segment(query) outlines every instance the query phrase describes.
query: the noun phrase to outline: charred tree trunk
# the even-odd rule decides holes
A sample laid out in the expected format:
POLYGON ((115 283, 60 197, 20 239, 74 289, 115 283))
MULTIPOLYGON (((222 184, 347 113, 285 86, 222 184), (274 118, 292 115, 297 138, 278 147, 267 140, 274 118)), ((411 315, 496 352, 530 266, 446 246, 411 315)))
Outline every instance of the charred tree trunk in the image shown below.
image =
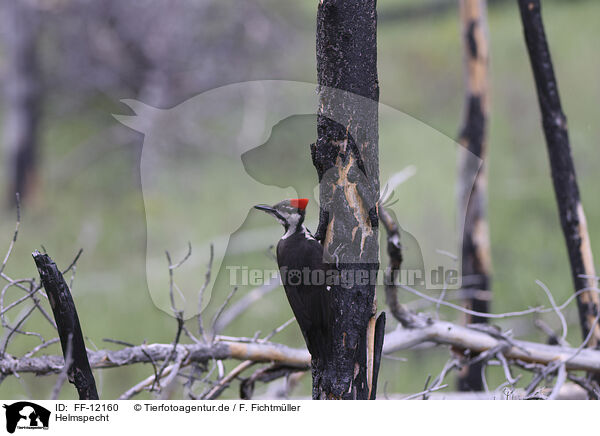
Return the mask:
POLYGON ((5 138, 7 156, 6 163, 6 173, 8 177, 8 199, 14 205, 15 193, 19 193, 22 199, 30 194, 35 185, 37 149, 37 136, 40 106, 40 85, 36 51, 39 23, 38 12, 26 1, 9 1, 4 4, 5 20, 5 42, 7 61, 4 95, 6 103, 5 138))
POLYGON ((375 399, 377 377, 385 322, 383 316, 376 321, 375 285, 378 266, 378 220, 377 203, 379 195, 378 138, 378 105, 379 91, 377 75, 376 24, 376 1, 372 0, 358 2, 347 0, 323 0, 319 2, 317 18, 317 66, 320 102, 317 129, 317 142, 310 147, 320 183, 320 218, 316 237, 322 241, 328 259, 339 273, 340 282, 331 287, 332 296, 329 311, 328 351, 326 356, 313 356, 313 399, 375 399))
POLYGON ((526 44, 535 80, 543 127, 549 156, 552 178, 559 211, 561 225, 566 242, 575 292, 582 291, 577 297, 578 307, 583 338, 590 336, 587 347, 597 347, 600 343, 600 327, 596 321, 600 305, 599 295, 592 290, 597 288, 597 281, 584 211, 581 203, 574 165, 572 157, 567 127, 567 121, 562 109, 557 82, 554 72, 541 14, 541 5, 539 0, 519 0, 519 4, 526 44))
MULTIPOLYGON (((461 250, 462 286, 467 296, 464 301, 465 307, 475 311, 488 313, 491 298, 490 283, 490 246, 487 219, 487 184, 486 151, 489 96, 488 76, 489 50, 487 21, 486 0, 460 0, 463 52, 465 68, 465 87, 466 93, 464 119, 459 141, 464 148, 460 150, 459 167, 459 216, 463 225, 463 237, 461 250), (472 155, 478 156, 478 160, 468 158, 472 155)), ((459 376, 458 385, 459 391, 482 391, 483 387, 481 372, 483 364, 477 363, 463 368, 459 376)), ((486 323, 487 318, 465 314, 465 324, 486 323)))
POLYGON ((35 251, 33 255, 42 283, 49 299, 56 323, 66 365, 70 364, 67 373, 69 381, 74 384, 79 394, 79 400, 98 400, 98 395, 94 378, 90 366, 83 336, 75 305, 68 286, 53 260, 47 255, 35 251))

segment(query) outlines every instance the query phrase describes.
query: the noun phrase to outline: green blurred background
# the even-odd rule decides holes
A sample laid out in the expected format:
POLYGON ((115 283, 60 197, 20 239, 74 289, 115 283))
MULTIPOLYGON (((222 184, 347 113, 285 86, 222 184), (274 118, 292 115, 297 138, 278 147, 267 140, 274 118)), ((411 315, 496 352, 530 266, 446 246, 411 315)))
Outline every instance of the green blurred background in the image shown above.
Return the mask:
MULTIPOLYGON (((168 41, 181 49, 181 57, 171 51, 158 75, 178 85, 167 97, 153 95, 151 86, 138 83, 155 73, 128 66, 137 41, 124 42, 125 52, 106 59, 94 52, 94 62, 73 61, 101 45, 97 40, 123 38, 113 21, 114 37, 100 23, 94 28, 95 18, 111 22, 97 10, 87 11, 75 1, 53 2, 55 6, 43 8, 38 49, 43 95, 39 136, 39 179, 24 201, 20 237, 6 270, 12 277, 34 277, 36 273, 30 252, 43 245, 61 267, 69 264, 80 247, 86 248, 79 262, 73 292, 89 348, 120 348, 102 339, 113 338, 136 344, 172 341, 176 325, 175 320, 152 305, 145 279, 146 227, 139 168, 143 136, 118 123, 111 114, 129 112, 118 100, 135 97, 160 107, 170 107, 199 92, 236 81, 270 79, 316 82, 315 37, 316 2, 284 2, 262 0, 236 9, 237 2, 222 2, 228 6, 211 6, 193 21, 151 30, 175 37, 168 41), (187 34, 178 27, 199 25, 208 35, 187 34), (71 40, 83 26, 92 45, 71 40), (181 77, 194 70, 194 81, 181 77)), ((573 292, 565 246, 559 223, 530 66, 526 54, 517 7, 514 1, 495 1, 489 7, 492 100, 489 134, 489 217, 493 263, 493 312, 511 311, 548 303, 534 280, 545 282, 560 303, 573 292)), ((458 10, 454 2, 424 14, 406 14, 408 6, 419 8, 421 1, 379 0, 378 57, 381 102, 414 117, 453 139, 458 133, 463 104, 463 74, 458 10)), ((543 1, 543 13, 566 117, 593 249, 600 250, 600 207, 596 202, 600 156, 596 151, 600 130, 598 115, 600 61, 595 44, 599 37, 600 2, 594 1, 543 1)), ((407 361, 384 359, 378 388, 389 393, 421 391, 428 375, 437 375, 448 357, 448 350, 441 347, 397 353, 407 361)), ((254 305, 222 333, 234 336, 252 336, 259 330, 265 334, 292 316, 281 288, 254 305)), ((151 365, 139 365, 95 371, 101 398, 113 399, 153 372, 151 365)), ((22 374, 19 379, 10 376, 0 384, 0 398, 48 398, 56 377, 38 377, 22 374)), ((545 336, 535 329, 532 316, 499 322, 520 338, 543 341, 545 336)), ((15 211, 4 203, 0 211, 0 243, 8 247, 15 221, 15 211)), ((297 326, 291 325, 273 339, 295 347, 303 344, 297 326)), ((572 304, 566 312, 570 325, 568 340, 575 346, 581 341, 575 308, 572 304)), ((11 343, 8 352, 16 357, 35 346, 39 340, 27 337, 11 343)), ((46 321, 37 315, 28 321, 25 329, 53 337, 46 321)), ((189 213, 200 217, 223 211, 190 202, 189 213)), ((490 388, 499 385, 504 378, 492 368, 487 375, 490 388)), ((310 396, 309 374, 293 395, 310 396)), ((236 399, 238 385, 235 381, 222 397, 236 399)), ((442 310, 440 317, 460 322, 457 312, 442 310)), ((240 263, 265 254, 262 250, 243 255, 240 263)), ((65 386, 60 398, 75 398, 74 389, 65 386)), ((543 319, 558 329, 558 320, 550 314, 543 319)), ((115 17, 125 17, 133 12, 116 8, 115 17)), ((7 302, 21 295, 16 289, 9 290, 7 302)), ((7 67, 4 47, 0 55, 3 69, 7 67)), ((379 309, 383 310, 384 297, 378 289, 379 309)), ((138 38, 152 41, 150 29, 138 38)), ((6 192, 6 180, 0 179, 0 192, 6 192)), ((3 116, 8 112, 5 99, 0 106, 3 116)), ((518 386, 524 386, 530 378, 526 373, 518 386)), ((402 301, 413 301, 413 296, 401 294, 402 301)), ((157 4, 140 2, 145 10, 157 4)), ((58 345, 47 352, 60 355, 58 345)), ((228 361, 224 368, 231 369, 237 362, 228 361)), ((10 164, 2 153, 2 168, 10 164)), ((453 390, 453 374, 447 380, 453 390)), ((16 319, 19 309, 7 318, 16 319)), ((160 47, 161 40, 148 43, 160 47)))

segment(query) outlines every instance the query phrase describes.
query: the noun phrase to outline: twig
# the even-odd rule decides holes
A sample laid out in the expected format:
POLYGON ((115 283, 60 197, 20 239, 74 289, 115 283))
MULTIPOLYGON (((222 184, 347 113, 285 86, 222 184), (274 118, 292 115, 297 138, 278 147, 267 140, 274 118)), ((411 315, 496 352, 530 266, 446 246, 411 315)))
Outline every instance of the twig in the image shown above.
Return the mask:
POLYGON ((427 394, 429 393, 428 388, 429 384, 431 380, 431 374, 428 374, 428 375, 425 382, 423 394, 423 400, 428 400, 429 396, 427 394))
POLYGON ((486 373, 486 365, 481 365, 481 376, 482 386, 484 391, 489 394, 490 393, 489 386, 487 382, 486 373))
POLYGON ((562 334, 559 339, 560 343, 565 343, 568 330, 567 322, 564 316, 561 311, 557 306, 555 301, 551 293, 545 284, 539 280, 536 280, 536 284, 540 286, 546 294, 551 305, 559 319, 561 323, 562 327, 562 334))
POLYGON ((71 264, 64 270, 62 272, 63 276, 65 274, 75 267, 80 257, 83 252, 83 248, 79 248, 81 249, 79 250, 71 264))
POLYGON ((536 313, 540 313, 543 308, 543 306, 536 307, 521 311, 502 313, 496 314, 474 311, 454 304, 430 297, 408 286, 400 284, 400 287, 422 298, 437 304, 438 302, 443 305, 471 315, 488 318, 492 318, 496 319, 520 316, 536 313))
POLYGON ((458 359, 452 358, 445 364, 441 372, 432 384, 432 386, 429 390, 429 393, 436 389, 440 387, 447 373, 456 368, 460 368, 462 365, 458 359))
POLYGON ((9 259, 13 249, 18 237, 21 218, 21 210, 20 197, 19 193, 16 193, 16 212, 17 218, 13 235, 13 237, 9 245, 9 247, 2 263, 0 266, 0 274, 3 272, 9 259))
POLYGON ((36 285, 34 279, 27 279, 13 280, 5 274, 3 272, 0 276, 8 282, 8 283, 3 289, 0 299, 0 316, 3 316, 6 312, 27 299, 31 298, 36 307, 51 325, 55 329, 57 328, 56 324, 52 317, 48 313, 40 304, 39 300, 34 296, 38 293, 43 296, 47 297, 43 292, 39 292, 42 285, 36 285), (25 291, 27 295, 10 304, 9 306, 3 307, 3 299, 5 293, 12 285, 25 291), (30 287, 28 288, 21 283, 29 283, 30 287))
POLYGON ((560 390, 567 378, 567 372, 565 364, 561 364, 558 369, 558 372, 556 380, 555 385, 551 393, 548 397, 548 400, 554 400, 558 397, 560 390))
POLYGON ((198 331, 199 336, 207 343, 207 338, 204 330, 202 316, 202 306, 204 293, 210 282, 212 270, 212 266, 214 258, 214 247, 212 243, 210 245, 210 255, 205 276, 205 281, 199 291, 198 302, 198 313, 197 317, 198 331))
POLYGON ((237 291, 239 289, 235 286, 230 293, 228 295, 223 303, 219 308, 215 314, 212 320, 211 325, 212 339, 213 341, 217 333, 215 329, 216 324, 217 324, 220 317, 223 312, 237 291))
POLYGON ((269 341, 272 337, 283 330, 295 321, 295 318, 293 317, 276 328, 263 338, 263 339, 259 340, 259 342, 265 342, 269 341))
POLYGON ((134 344, 120 340, 108 338, 104 338, 102 339, 104 342, 113 343, 119 345, 130 347, 135 346, 134 344))
POLYGON ((23 357, 27 358, 32 356, 36 353, 45 348, 56 343, 61 339, 57 337, 47 341, 46 341, 39 345, 35 347, 23 356, 23 357))
MULTIPOLYGON (((164 360, 155 377, 154 382, 155 383, 159 383, 162 373, 168 365, 171 360, 177 353, 177 346, 179 343, 184 326, 183 311, 177 309, 175 302, 174 293, 175 284, 174 281, 174 271, 186 262, 192 254, 192 247, 190 242, 188 242, 188 251, 181 261, 175 264, 172 263, 171 257, 168 251, 165 252, 168 261, 169 279, 169 293, 171 304, 171 309, 173 312, 177 322, 177 330, 172 344, 172 348, 171 352, 166 360, 164 360)), ((154 383, 151 390, 155 389, 154 383)))
POLYGON ((32 314, 35 309, 35 305, 24 311, 21 315, 19 319, 14 326, 5 325, 3 321, 3 326, 8 330, 8 334, 4 340, 2 346, 0 350, 0 356, 5 356, 7 348, 13 335, 16 333, 26 335, 33 335, 38 336, 41 340, 43 344, 44 338, 40 335, 38 333, 26 332, 19 330, 19 327, 24 324, 28 317, 32 314))
POLYGON ((245 370, 255 364, 256 362, 250 360, 246 360, 234 368, 228 375, 224 377, 207 393, 201 398, 205 400, 209 400, 217 398, 220 394, 229 384, 232 381, 240 374, 245 370))
POLYGON ((445 384, 430 388, 420 392, 406 396, 407 397, 400 398, 400 400, 409 400, 423 396, 424 401, 426 399, 426 395, 446 388, 449 384, 445 384))
MULTIPOLYGON (((118 400, 127 400, 140 393, 151 385, 150 390, 154 390, 154 387, 158 382, 157 378, 158 374, 156 373, 153 375, 148 377, 129 389, 120 396, 118 400)), ((166 367, 162 373, 162 376, 166 376, 170 380, 176 376, 182 364, 182 360, 178 359, 175 363, 166 367)), ((168 386, 168 383, 164 384, 168 386)))
POLYGON ((496 354, 497 359, 501 362, 502 366, 507 382, 511 385, 515 385, 521 377, 520 375, 513 379, 510 369, 509 365, 506 359, 503 354, 500 352, 496 354))
POLYGON ((66 353, 65 354, 65 361, 63 369, 58 376, 51 395, 50 399, 55 401, 58 397, 63 386, 68 377, 69 369, 72 363, 72 350, 73 352, 72 341, 73 335, 69 334, 66 353))
POLYGON ((568 362, 575 358, 585 347, 587 347, 594 336, 594 329, 598 324, 600 320, 600 312, 598 312, 591 325, 587 335, 584 340, 571 356, 565 361, 568 362))
POLYGON ((183 366, 187 366, 190 362, 187 359, 187 355, 178 355, 173 365, 172 364, 173 368, 168 376, 164 377, 164 384, 162 388, 161 387, 161 392, 160 399, 166 399, 169 393, 172 389, 173 383, 180 370, 183 366))
POLYGON ((548 337, 548 343, 552 345, 557 344, 564 346, 569 346, 568 342, 559 337, 556 333, 543 319, 537 319, 534 321, 534 325, 545 333, 548 337))

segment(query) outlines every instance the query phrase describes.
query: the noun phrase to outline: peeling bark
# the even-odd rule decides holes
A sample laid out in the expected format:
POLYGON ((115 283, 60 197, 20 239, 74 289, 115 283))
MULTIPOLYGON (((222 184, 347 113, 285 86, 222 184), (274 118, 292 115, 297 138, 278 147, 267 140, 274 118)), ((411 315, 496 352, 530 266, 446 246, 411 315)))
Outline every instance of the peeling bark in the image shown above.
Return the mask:
POLYGON ((378 140, 378 107, 379 90, 377 77, 376 24, 376 0, 357 2, 346 0, 324 0, 319 3, 317 18, 317 67, 320 101, 317 129, 317 142, 310 147, 320 183, 320 217, 316 236, 323 243, 328 260, 336 265, 341 277, 352 277, 352 286, 333 285, 330 312, 331 325, 327 356, 313 356, 313 399, 375 399, 376 381, 381 352, 384 317, 375 322, 375 282, 378 265, 378 222, 377 203, 379 195, 378 140), (366 276, 367 280, 356 284, 354 279, 366 276))
MULTIPOLYGON (((489 303, 491 299, 490 276, 491 271, 490 246, 487 219, 487 184, 486 151, 489 91, 488 80, 489 47, 487 21, 486 0, 461 0, 460 4, 465 71, 465 88, 466 94, 464 119, 459 141, 464 148, 460 150, 459 165, 459 218, 464 219, 463 236, 461 251, 462 279, 463 288, 472 296, 464 300, 464 305, 469 309, 485 313, 489 312, 489 303), (473 154, 483 161, 481 167, 474 165, 480 161, 469 158, 473 154)), ((460 391, 482 391, 481 363, 476 363, 463 369, 459 375, 458 386, 460 391)), ((486 318, 465 314, 465 324, 486 323, 486 318)))
MULTIPOLYGON (((541 5, 539 0, 519 0, 519 5, 526 44, 533 72, 542 119, 543 126, 550 163, 552 179, 562 228, 566 243, 575 292, 586 289, 597 289, 596 275, 584 211, 580 199, 579 190, 569 140, 566 117, 562 110, 557 81, 554 72, 541 14, 541 5)), ((595 322, 600 305, 599 294, 590 290, 582 292, 577 298, 581 329, 585 339, 592 330, 587 347, 597 347, 600 343, 600 326, 595 322)))

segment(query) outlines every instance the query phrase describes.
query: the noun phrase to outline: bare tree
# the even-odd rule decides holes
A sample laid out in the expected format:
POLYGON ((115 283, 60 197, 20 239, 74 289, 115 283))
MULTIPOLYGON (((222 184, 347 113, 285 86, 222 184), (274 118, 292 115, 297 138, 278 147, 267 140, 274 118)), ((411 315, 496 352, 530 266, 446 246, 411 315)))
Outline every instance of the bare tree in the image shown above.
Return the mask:
POLYGON ((588 347, 597 347, 600 343, 600 326, 597 319, 600 312, 600 297, 597 291, 598 279, 596 275, 585 214, 581 203, 577 179, 571 151, 566 118, 563 112, 556 79, 544 28, 541 11, 541 2, 537 0, 518 0, 526 44, 533 72, 550 163, 552 179, 562 228, 567 247, 575 293, 576 293, 582 333, 588 347))
POLYGON ((28 196, 35 187, 38 147, 39 114, 41 103, 40 73, 37 56, 37 46, 40 23, 39 13, 31 2, 25 1, 4 2, 3 10, 5 31, 3 32, 7 58, 4 82, 4 93, 6 101, 5 130, 4 134, 7 157, 6 162, 6 169, 8 177, 8 198, 12 202, 17 192, 23 197, 28 196))
MULTIPOLYGON (((379 194, 378 143, 377 127, 379 90, 377 76, 376 9, 374 0, 362 2, 324 0, 319 3, 317 18, 317 67, 320 98, 316 143, 312 145, 313 162, 317 170, 320 186, 320 217, 316 238, 322 241, 326 252, 342 276, 358 277, 365 272, 370 273, 378 270, 378 222, 377 203, 379 194)), ((383 333, 384 317, 376 322, 375 285, 370 279, 367 284, 354 282, 348 289, 336 284, 331 288, 330 323, 327 356, 313 356, 313 399, 369 399, 375 396, 379 362, 378 339, 383 333)))
MULTIPOLYGON (((459 141, 465 149, 460 149, 458 215, 464 222, 459 223, 463 228, 463 237, 461 250, 462 286, 468 296, 465 300, 465 307, 480 312, 488 313, 491 299, 490 286, 491 256, 487 217, 487 156, 486 151, 489 98, 488 74, 489 52, 486 0, 460 0, 463 54, 465 67, 465 101, 464 118, 459 141), (471 159, 472 154, 480 159, 471 159)), ((483 391, 481 372, 483 366, 479 362, 464 368, 459 377, 459 391, 483 391)), ((487 318, 465 314, 465 323, 487 323, 487 318)))

